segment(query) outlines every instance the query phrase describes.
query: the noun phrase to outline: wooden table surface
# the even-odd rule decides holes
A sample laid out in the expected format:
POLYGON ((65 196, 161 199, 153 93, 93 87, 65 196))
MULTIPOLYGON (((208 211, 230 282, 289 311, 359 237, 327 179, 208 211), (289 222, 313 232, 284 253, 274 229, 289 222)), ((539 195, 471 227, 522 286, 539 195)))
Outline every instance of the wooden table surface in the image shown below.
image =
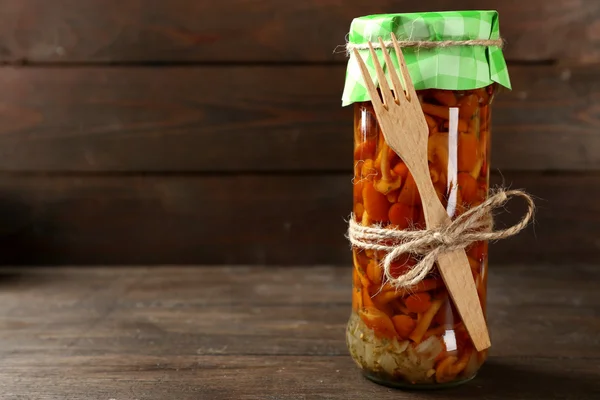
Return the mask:
POLYGON ((379 386, 364 379, 346 351, 344 329, 350 310, 350 267, 265 268, 261 267, 212 267, 3 269, 0 275, 0 398, 5 399, 168 399, 469 399, 600 399, 600 268, 592 266, 544 266, 514 265, 491 268, 488 311, 493 343, 490 358, 475 380, 458 388, 440 391, 398 391, 379 386))

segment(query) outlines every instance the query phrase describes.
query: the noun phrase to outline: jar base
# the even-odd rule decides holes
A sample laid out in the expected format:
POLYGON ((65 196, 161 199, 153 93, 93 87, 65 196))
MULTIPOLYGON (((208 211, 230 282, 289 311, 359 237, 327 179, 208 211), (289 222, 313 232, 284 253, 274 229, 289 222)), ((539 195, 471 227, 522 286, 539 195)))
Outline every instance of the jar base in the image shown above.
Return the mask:
POLYGON ((395 389, 412 390, 435 390, 456 387, 468 382, 475 378, 476 374, 470 377, 456 380, 450 382, 444 383, 420 384, 413 384, 406 382, 389 380, 376 374, 363 370, 363 375, 368 379, 377 384, 395 389))

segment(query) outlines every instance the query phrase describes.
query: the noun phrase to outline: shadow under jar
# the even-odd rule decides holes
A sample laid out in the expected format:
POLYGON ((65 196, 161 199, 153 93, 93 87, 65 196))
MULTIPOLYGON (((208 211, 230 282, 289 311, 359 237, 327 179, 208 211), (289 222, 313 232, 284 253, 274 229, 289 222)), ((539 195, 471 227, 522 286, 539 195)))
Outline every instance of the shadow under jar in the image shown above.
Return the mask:
MULTIPOLYGON (((384 384, 396 386, 455 384, 473 378, 486 357, 486 352, 476 352, 462 322, 449 297, 439 273, 434 269, 424 281, 409 290, 396 291, 390 284, 384 282, 384 274, 379 262, 386 254, 353 248, 353 278, 352 313, 347 329, 347 343, 352 356, 370 378, 384 384)), ((429 127, 428 160, 430 175, 440 200, 451 218, 455 218, 467 209, 478 205, 487 198, 489 182, 490 104, 493 97, 495 84, 481 89, 461 91, 430 89, 417 92, 429 127), (458 107, 459 118, 456 132, 449 131, 449 107, 458 107)), ((356 220, 364 225, 379 224, 388 229, 424 229, 425 223, 419 195, 414 181, 405 164, 386 143, 377 122, 373 108, 368 101, 354 104, 354 147, 353 212, 356 220)), ((481 304, 485 313, 487 274, 487 242, 474 242, 466 250, 481 304)), ((391 264, 391 275, 397 277, 417 263, 418 259, 405 254, 391 264)))

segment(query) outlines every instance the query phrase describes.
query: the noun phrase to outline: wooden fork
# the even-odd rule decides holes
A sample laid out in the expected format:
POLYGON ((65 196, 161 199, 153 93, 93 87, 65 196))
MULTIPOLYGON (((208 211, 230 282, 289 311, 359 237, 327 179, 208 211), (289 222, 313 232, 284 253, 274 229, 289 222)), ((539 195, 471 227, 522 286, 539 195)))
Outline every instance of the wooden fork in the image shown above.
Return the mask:
MULTIPOLYGON (((422 202, 425 219, 429 229, 449 224, 451 220, 438 197, 430 177, 427 159, 428 127, 418 98, 407 69, 406 63, 395 36, 391 35, 404 83, 404 89, 381 37, 379 41, 394 89, 391 90, 371 42, 368 43, 379 83, 381 98, 358 51, 354 48, 354 53, 358 62, 379 123, 386 142, 404 161, 415 180, 422 202)), ((440 273, 461 317, 477 351, 482 351, 491 345, 488 331, 467 257, 464 249, 441 254, 437 260, 440 273)))

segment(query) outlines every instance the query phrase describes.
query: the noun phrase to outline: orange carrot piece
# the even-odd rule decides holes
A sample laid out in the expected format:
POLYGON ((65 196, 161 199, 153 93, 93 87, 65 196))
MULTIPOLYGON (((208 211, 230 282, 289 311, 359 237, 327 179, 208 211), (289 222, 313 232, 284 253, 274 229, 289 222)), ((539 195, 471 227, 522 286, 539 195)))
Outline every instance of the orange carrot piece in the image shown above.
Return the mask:
POLYGON ((380 291, 373 297, 373 301, 380 309, 387 305, 392 301, 396 299, 397 297, 393 291, 380 291))
POLYGON ((382 298, 378 295, 381 293, 377 293, 377 295, 371 297, 371 301, 374 307, 390 317, 390 318, 395 314, 393 305, 388 301, 382 301, 382 298))
POLYGON ((392 321, 396 330, 400 337, 404 339, 408 338, 416 326, 416 321, 407 315, 397 315, 392 317, 392 321))
POLYGON ((369 250, 364 250, 356 249, 355 247, 354 251, 359 264, 363 266, 366 272, 366 267, 368 263, 373 257, 369 254, 369 250))
POLYGON ((362 295, 363 307, 368 307, 377 308, 373 301, 373 298, 371 297, 370 290, 367 288, 362 287, 362 295))
POLYGON ((451 375, 451 369, 453 365, 458 361, 457 357, 453 356, 448 356, 448 357, 439 362, 436 368, 436 381, 439 383, 448 382, 455 378, 451 375))
POLYGON ((379 286, 381 285, 383 277, 383 271, 382 269, 375 260, 370 260, 367 266, 367 275, 369 279, 374 285, 379 286))
POLYGON ((436 369, 436 381, 439 383, 448 382, 454 380, 458 374, 460 374, 466 367, 470 358, 473 350, 469 347, 463 353, 459 359, 453 356, 451 356, 441 361, 436 369))
POLYGON ((479 153, 478 142, 477 138, 474 134, 468 133, 460 133, 458 140, 458 170, 462 172, 471 172, 477 164, 479 160, 479 153))
POLYGON ((442 339, 443 349, 439 354, 438 354, 434 360, 436 363, 440 361, 449 356, 449 351, 448 353, 447 348, 445 343, 442 339))
POLYGON ((388 215, 390 222, 394 225, 399 229, 404 229, 408 228, 414 219, 415 213, 415 208, 402 203, 395 203, 390 207, 388 215))
POLYGON ((365 268, 360 264, 359 259, 356 254, 356 250, 353 250, 353 261, 354 269, 358 275, 360 280, 363 287, 369 287, 371 284, 366 273, 365 268))
MULTIPOLYGON (((389 306, 391 302, 408 295, 414 295, 416 291, 423 294, 424 290, 432 290, 442 285, 444 283, 440 280, 426 279, 419 284, 407 289, 401 289, 396 291, 389 283, 385 283, 373 298, 373 302, 377 305, 378 308, 383 309, 383 307, 389 306), (424 285, 419 286, 424 283, 424 285)), ((414 312, 407 307, 406 308, 405 313, 414 312)), ((390 310, 386 308, 386 313, 390 310)))
MULTIPOLYGON (((393 303, 397 301, 401 305, 400 299, 408 294, 406 289, 395 290, 390 284, 389 282, 386 282, 377 288, 373 287, 373 292, 377 293, 373 297, 373 301, 377 307, 387 313, 391 312, 390 316, 394 314, 394 309, 399 307, 397 303, 394 307, 393 303)), ((402 304, 402 308, 408 313, 408 310, 402 304)))
POLYGON ((425 114, 429 114, 431 116, 438 117, 442 119, 447 120, 449 119, 449 111, 448 107, 426 103, 422 103, 421 105, 422 109, 425 114))
POLYGON ((375 335, 380 336, 391 338, 399 336, 398 335, 393 324, 391 319, 386 314, 379 310, 373 307, 364 307, 357 312, 363 321, 368 327, 374 331, 375 335))
POLYGON ((409 206, 420 205, 421 203, 421 199, 414 179, 411 174, 408 174, 398 197, 398 202, 409 206))
POLYGON ((445 297, 444 299, 437 299, 432 301, 431 305, 425 313, 423 313, 416 327, 409 337, 412 340, 416 343, 420 343, 425 333, 429 328, 432 321, 434 317, 439 310, 442 305, 445 301, 445 297))
POLYGON ((477 182, 469 173, 465 172, 460 172, 457 177, 458 185, 462 199, 461 203, 464 202, 471 204, 475 202, 480 200, 478 193, 478 186, 477 182))
POLYGON ((409 288, 396 291, 394 287, 388 282, 384 284, 381 291, 384 292, 391 292, 394 294, 394 298, 401 297, 411 294, 434 290, 444 285, 441 278, 428 278, 409 288))
POLYGON ((406 180, 408 173, 408 168, 404 162, 400 161, 394 166, 393 170, 396 175, 401 177, 403 181, 406 180))
POLYGON ((363 205, 370 218, 375 221, 384 222, 388 221, 388 213, 390 205, 385 195, 376 190, 371 182, 364 182, 363 193, 363 205))
POLYGON ((405 304, 408 310, 415 313, 423 313, 427 311, 431 305, 431 295, 427 292, 420 293, 416 293, 409 296, 405 300, 405 304))
POLYGON ((354 160, 356 161, 360 160, 373 159, 376 153, 376 142, 373 140, 367 140, 367 141, 360 143, 356 148, 354 152, 354 160))

